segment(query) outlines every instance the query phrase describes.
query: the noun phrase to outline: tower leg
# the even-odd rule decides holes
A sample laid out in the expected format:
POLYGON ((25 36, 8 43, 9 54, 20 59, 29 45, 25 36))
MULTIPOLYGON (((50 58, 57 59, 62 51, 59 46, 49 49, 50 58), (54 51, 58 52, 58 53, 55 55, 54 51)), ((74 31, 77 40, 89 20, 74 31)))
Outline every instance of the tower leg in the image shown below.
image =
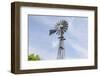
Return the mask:
POLYGON ((65 55, 64 42, 65 41, 61 39, 59 43, 58 54, 57 55, 57 59, 64 59, 65 55))

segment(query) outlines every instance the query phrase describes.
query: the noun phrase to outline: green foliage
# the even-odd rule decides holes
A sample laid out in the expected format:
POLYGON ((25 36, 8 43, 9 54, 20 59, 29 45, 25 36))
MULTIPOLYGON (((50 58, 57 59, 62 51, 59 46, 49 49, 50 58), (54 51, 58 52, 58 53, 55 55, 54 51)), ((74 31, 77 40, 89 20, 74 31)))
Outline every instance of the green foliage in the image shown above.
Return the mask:
POLYGON ((35 54, 31 54, 28 56, 28 60, 31 61, 35 61, 40 60, 40 59, 39 55, 35 54))

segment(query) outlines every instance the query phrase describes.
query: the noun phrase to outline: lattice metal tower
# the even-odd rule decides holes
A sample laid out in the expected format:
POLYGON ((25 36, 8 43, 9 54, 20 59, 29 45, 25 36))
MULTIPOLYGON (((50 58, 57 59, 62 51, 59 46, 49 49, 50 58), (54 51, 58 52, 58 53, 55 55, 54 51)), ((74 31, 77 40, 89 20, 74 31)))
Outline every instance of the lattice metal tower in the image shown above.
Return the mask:
POLYGON ((64 35, 64 34, 68 29, 68 22, 64 20, 61 20, 58 22, 57 23, 54 28, 55 29, 53 29, 49 31, 49 35, 54 34, 52 33, 56 33, 59 37, 58 36, 59 42, 58 52, 57 55, 57 59, 64 59, 65 55, 64 41, 65 40, 64 35))

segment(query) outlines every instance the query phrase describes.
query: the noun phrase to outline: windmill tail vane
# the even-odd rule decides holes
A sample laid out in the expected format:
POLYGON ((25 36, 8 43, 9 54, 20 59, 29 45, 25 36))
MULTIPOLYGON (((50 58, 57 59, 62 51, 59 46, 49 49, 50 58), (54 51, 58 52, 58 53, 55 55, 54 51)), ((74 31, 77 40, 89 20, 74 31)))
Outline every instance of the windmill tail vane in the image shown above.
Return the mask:
POLYGON ((55 28, 56 29, 49 30, 49 35, 51 35, 55 33, 60 37, 58 37, 59 39, 59 44, 57 56, 57 59, 64 59, 65 55, 64 41, 65 40, 64 35, 64 34, 66 31, 67 29, 68 31, 68 22, 64 20, 59 21, 56 25, 55 28))
POLYGON ((49 30, 49 35, 51 35, 57 31, 56 29, 51 29, 53 30, 49 30))

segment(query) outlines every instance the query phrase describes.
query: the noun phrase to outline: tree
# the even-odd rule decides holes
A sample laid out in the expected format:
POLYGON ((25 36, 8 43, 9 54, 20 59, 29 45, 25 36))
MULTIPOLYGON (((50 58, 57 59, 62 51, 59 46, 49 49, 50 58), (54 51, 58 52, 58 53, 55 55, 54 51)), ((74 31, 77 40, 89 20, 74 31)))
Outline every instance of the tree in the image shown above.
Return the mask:
POLYGON ((30 61, 34 61, 41 60, 39 56, 40 55, 35 54, 31 54, 29 55, 28 56, 28 60, 30 61))

